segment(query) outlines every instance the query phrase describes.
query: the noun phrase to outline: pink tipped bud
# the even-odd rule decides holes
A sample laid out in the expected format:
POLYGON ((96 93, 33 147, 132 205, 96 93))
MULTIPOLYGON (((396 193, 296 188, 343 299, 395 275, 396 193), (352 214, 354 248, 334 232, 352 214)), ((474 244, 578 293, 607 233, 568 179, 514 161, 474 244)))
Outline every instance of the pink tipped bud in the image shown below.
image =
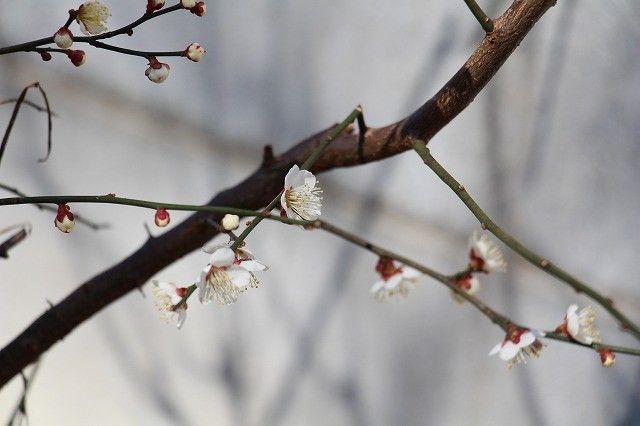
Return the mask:
POLYGON ((73 35, 70 30, 66 27, 62 27, 55 33, 54 38, 55 43, 58 47, 63 49, 67 49, 71 47, 73 43, 73 35))
POLYGON ((196 62, 200 61, 206 52, 204 48, 201 44, 195 42, 188 46, 188 47, 185 51, 185 56, 192 61, 196 62))
POLYGON ((161 9, 165 4, 165 0, 148 0, 147 3, 147 10, 146 8, 147 13, 152 13, 153 11, 161 9))
POLYGON ((43 51, 41 52, 40 53, 41 57, 43 61, 50 61, 52 58, 51 54, 49 52, 43 51))
POLYGON ((158 208, 155 214, 155 224, 159 227, 166 227, 170 222, 170 216, 167 210, 163 208, 158 208))
POLYGON ((149 57, 149 67, 146 69, 145 74, 149 80, 155 83, 161 83, 165 81, 169 74, 170 68, 168 64, 159 62, 155 57, 149 57))
POLYGON ((207 7, 204 1, 198 1, 194 6, 190 8, 191 13, 192 13, 200 17, 205 16, 207 7))
POLYGON ((66 203, 58 205, 58 210, 54 222, 55 226, 63 233, 67 233, 71 232, 75 224, 74 216, 69 207, 66 203))
POLYGON ((603 348, 599 350, 598 351, 600 355, 601 362, 604 367, 610 367, 614 365, 615 363, 615 353, 608 349, 604 348, 603 348))
POLYGON ((86 55, 84 51, 80 50, 69 50, 67 54, 67 55, 73 64, 77 67, 78 67, 84 64, 86 59, 86 55))
POLYGON ((181 3, 182 7, 186 9, 190 9, 196 6, 196 0, 181 0, 181 3))

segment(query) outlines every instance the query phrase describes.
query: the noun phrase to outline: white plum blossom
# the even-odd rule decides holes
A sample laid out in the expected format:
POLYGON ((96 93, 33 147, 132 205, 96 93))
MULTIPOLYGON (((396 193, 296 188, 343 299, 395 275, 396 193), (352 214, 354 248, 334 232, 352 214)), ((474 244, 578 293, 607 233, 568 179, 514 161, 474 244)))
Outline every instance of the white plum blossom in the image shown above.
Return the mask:
POLYGON ((185 56, 190 60, 196 62, 200 61, 206 52, 205 48, 200 44, 195 42, 190 44, 185 51, 185 56))
POLYGON ((152 291, 154 299, 154 302, 162 317, 165 321, 172 322, 176 322, 177 328, 180 329, 186 320, 186 315, 187 305, 185 301, 179 308, 175 309, 175 307, 182 299, 186 295, 187 289, 183 287, 178 287, 172 283, 154 280, 152 283, 153 287, 152 291))
POLYGON ((59 205, 56 216, 54 222, 55 226, 63 233, 70 233, 74 227, 75 223, 75 219, 73 214, 69 206, 65 203, 59 205))
POLYGON ((239 216, 231 214, 225 214, 225 215, 222 220, 221 223, 224 229, 228 231, 232 231, 238 228, 239 226, 239 220, 240 220, 239 216))
POLYGON ((406 296, 411 289, 416 285, 421 275, 419 271, 406 265, 396 265, 393 259, 381 256, 376 266, 376 270, 382 278, 373 284, 370 291, 373 297, 377 300, 382 302, 399 295, 406 296))
POLYGON ((202 249, 211 254, 210 262, 202 270, 198 279, 199 299, 204 304, 209 303, 213 300, 222 305, 227 305, 236 302, 240 294, 250 288, 256 288, 260 284, 253 272, 262 271, 268 269, 265 265, 255 259, 252 253, 245 249, 238 248, 235 252, 226 244, 212 246, 207 246, 202 249))
MULTIPOLYGON (((455 278, 452 283, 461 289, 468 294, 472 295, 478 292, 480 288, 480 280, 473 273, 469 272, 461 276, 455 278)), ((464 302, 464 298, 457 293, 452 290, 452 296, 456 302, 460 303, 464 302)))
POLYGON ((149 80, 155 83, 161 83, 165 81, 169 74, 170 68, 168 64, 159 62, 158 60, 152 57, 153 58, 149 58, 149 67, 146 69, 145 74, 149 80))
POLYGON ((470 239, 469 266, 473 271, 482 271, 488 273, 495 271, 505 272, 507 266, 506 262, 501 251, 489 237, 487 234, 479 232, 475 232, 470 239))
POLYGON ((92 35, 100 34, 108 29, 106 22, 111 15, 107 6, 101 4, 100 1, 87 1, 78 8, 76 18, 82 32, 87 36, 92 35))
POLYGON ((305 220, 312 221, 317 219, 321 214, 322 189, 317 185, 316 177, 310 172, 306 170, 302 170, 295 164, 289 171, 285 177, 284 186, 284 190, 281 196, 281 205, 288 218, 299 220, 305 220))
POLYGON ((514 328, 513 330, 508 331, 505 339, 499 343, 490 351, 489 356, 498 354, 500 358, 508 363, 508 367, 511 368, 516 365, 522 363, 526 364, 526 360, 525 355, 531 357, 539 357, 543 347, 542 343, 536 337, 542 337, 544 333, 527 329, 514 328))
POLYGON ((66 27, 61 27, 54 35, 54 42, 59 48, 63 49, 67 49, 71 47, 73 43, 73 35, 70 30, 66 27))
POLYGON ((568 308, 566 313, 565 322, 559 327, 560 331, 566 331, 566 334, 573 339, 582 343, 589 344, 600 341, 599 331, 595 324, 595 310, 592 306, 588 306, 579 312, 577 304, 571 304, 568 308))

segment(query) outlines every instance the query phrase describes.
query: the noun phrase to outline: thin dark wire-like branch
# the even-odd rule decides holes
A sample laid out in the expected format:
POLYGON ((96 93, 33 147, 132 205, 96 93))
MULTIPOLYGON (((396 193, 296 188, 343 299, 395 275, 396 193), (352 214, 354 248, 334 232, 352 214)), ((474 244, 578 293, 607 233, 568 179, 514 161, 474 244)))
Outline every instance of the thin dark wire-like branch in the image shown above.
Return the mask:
POLYGON ((166 57, 185 56, 184 50, 178 51, 159 51, 155 52, 149 51, 141 51, 130 49, 120 47, 111 45, 98 41, 93 40, 88 43, 97 48, 113 51, 127 55, 138 56, 147 58, 152 57, 166 57))
POLYGON ((28 377, 22 372, 23 384, 23 390, 17 403, 10 417, 7 422, 7 426, 13 426, 14 421, 18 418, 21 414, 26 417, 27 415, 27 411, 26 406, 27 396, 32 387, 40 367, 41 361, 39 358, 35 363, 28 376, 28 377))
MULTIPOLYGON (((47 112, 47 108, 40 105, 34 102, 24 99, 23 104, 31 107, 36 110, 40 112, 47 112)), ((19 98, 11 98, 0 101, 0 106, 17 102, 19 98)), ((50 114, 53 118, 58 116, 55 112, 51 111, 50 114)))
POLYGON ((484 30, 485 32, 489 33, 493 31, 494 27, 493 21, 486 15, 482 9, 475 0, 464 0, 464 1, 474 16, 478 21, 484 30))
POLYGON ((530 263, 561 281, 580 293, 584 293, 612 315, 623 328, 640 340, 640 327, 633 322, 615 307, 612 300, 604 296, 584 282, 579 280, 559 267, 529 249, 497 225, 481 208, 473 199, 463 186, 431 155, 429 149, 424 141, 418 140, 414 142, 414 149, 428 167, 432 169, 445 184, 449 186, 480 222, 483 228, 488 230, 506 245, 530 263))

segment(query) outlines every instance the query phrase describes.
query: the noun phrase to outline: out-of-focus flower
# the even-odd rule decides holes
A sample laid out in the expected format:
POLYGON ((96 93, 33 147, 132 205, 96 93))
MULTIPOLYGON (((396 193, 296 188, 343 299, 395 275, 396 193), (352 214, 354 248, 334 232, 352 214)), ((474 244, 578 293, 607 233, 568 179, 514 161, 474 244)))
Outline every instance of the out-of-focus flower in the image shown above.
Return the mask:
POLYGON ((168 211, 167 210, 163 208, 158 208, 160 209, 157 209, 154 217, 155 223, 158 227, 166 227, 170 222, 170 215, 168 211))
POLYGON ((525 355, 529 357, 539 357, 544 345, 536 337, 543 336, 543 332, 537 332, 527 329, 514 328, 508 331, 504 340, 496 345, 490 352, 489 356, 498 354, 500 358, 508 363, 508 367, 511 368, 515 365, 522 363, 526 363, 526 359, 525 355))
POLYGON ((155 304, 159 311, 162 317, 165 321, 176 322, 177 328, 180 329, 184 323, 186 319, 187 304, 186 302, 176 309, 175 307, 182 299, 186 295, 187 289, 183 287, 178 287, 172 283, 154 280, 152 283, 154 287, 152 291, 155 304))
POLYGON ((595 323, 595 310, 592 306, 588 306, 579 312, 577 304, 573 304, 568 307, 564 321, 561 325, 556 328, 556 332, 562 333, 579 342, 584 343, 589 345, 595 342, 599 342, 600 338, 599 331, 595 323))
POLYGON ((147 13, 152 13, 153 11, 161 9, 165 4, 165 0, 148 0, 147 3, 147 13))
POLYGON ((203 268, 198 280, 199 298, 201 302, 206 304, 215 299, 217 303, 224 305, 236 302, 240 294, 250 288, 258 288, 259 282, 253 272, 263 271, 268 268, 258 260, 246 249, 239 249, 235 252, 226 244, 211 247, 207 246, 202 250, 211 253, 210 263, 203 268))
POLYGON ((67 55, 70 60, 72 64, 78 67, 84 64, 86 60, 86 55, 84 51, 82 50, 67 50, 67 55))
POLYGON ((488 273, 495 271, 506 272, 506 262, 501 251, 489 237, 486 233, 475 232, 470 239, 469 266, 472 271, 480 271, 488 273))
POLYGON ((66 27, 61 27, 54 35, 54 41, 56 45, 60 48, 67 49, 71 47, 73 43, 73 35, 71 31, 66 27))
POLYGON ((63 233, 69 233, 73 228, 75 224, 74 216, 69 206, 65 203, 59 205, 56 216, 54 222, 55 226, 63 233))
POLYGON ((185 51, 185 56, 192 61, 196 62, 200 61, 206 52, 204 48, 201 44, 194 42, 188 46, 188 47, 185 51))
POLYGON ((615 360, 616 358, 615 353, 608 349, 604 348, 598 350, 598 352, 600 356, 601 362, 604 367, 610 367, 614 365, 615 364, 615 360))
POLYGON ((231 214, 225 214, 221 222, 222 225, 225 230, 230 231, 237 229, 239 226, 239 216, 231 214))
POLYGON ((381 301, 385 301, 391 298, 399 295, 406 296, 411 289, 416 285, 421 273, 413 268, 403 264, 396 265, 393 259, 381 255, 376 266, 376 270, 379 274, 381 278, 372 286, 370 291, 376 300, 381 301))
MULTIPOLYGON (((471 272, 467 272, 467 273, 452 280, 452 283, 467 293, 471 295, 475 294, 480 288, 480 280, 471 272)), ((465 299, 455 292, 452 292, 452 296, 456 302, 463 303, 465 299)))
POLYGON ((149 57, 149 67, 146 69, 145 74, 149 80, 155 83, 161 83, 165 81, 169 74, 170 68, 168 64, 159 62, 155 57, 149 57))
POLYGON ((108 29, 106 22, 111 15, 107 6, 103 5, 98 1, 87 1, 78 8, 76 15, 76 20, 78 23, 82 32, 87 36, 92 35, 100 34, 108 29))
POLYGON ((321 215, 322 199, 322 189, 317 186, 316 177, 310 172, 306 170, 302 170, 295 164, 289 171, 285 177, 284 186, 284 190, 281 196, 281 205, 288 218, 299 220, 301 219, 311 221, 315 220, 321 215))
POLYGON ((194 14, 200 17, 204 16, 206 13, 207 7, 204 1, 199 1, 192 7, 188 9, 194 14))
POLYGON ((183 8, 190 9, 196 6, 196 0, 181 0, 181 4, 183 8))

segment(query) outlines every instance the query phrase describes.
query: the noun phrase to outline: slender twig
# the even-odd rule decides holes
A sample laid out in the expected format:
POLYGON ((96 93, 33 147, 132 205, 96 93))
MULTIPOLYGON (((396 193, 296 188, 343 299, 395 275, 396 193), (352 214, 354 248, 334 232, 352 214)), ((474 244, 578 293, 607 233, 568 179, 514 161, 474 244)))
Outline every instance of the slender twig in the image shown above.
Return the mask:
MULTIPOLYGON (((304 163, 299 167, 304 170, 308 170, 320 157, 332 141, 350 125, 358 116, 362 114, 362 110, 361 106, 357 106, 344 120, 333 129, 330 133, 311 153, 304 163)), ((263 217, 256 217, 242 233, 238 237, 233 243, 231 247, 234 250, 241 246, 244 240, 261 221, 263 217)), ((284 190, 281 190, 279 194, 265 207, 264 211, 269 212, 278 205, 281 196, 284 190)))
MULTIPOLYGON (((113 31, 109 31, 98 35, 74 37, 74 43, 90 43, 96 40, 101 40, 113 37, 124 34, 132 35, 133 29, 145 22, 171 12, 183 9, 182 5, 179 3, 175 5, 152 13, 146 13, 132 23, 113 31)), ((11 46, 0 48, 0 55, 24 51, 31 51, 40 46, 54 43, 54 37, 50 36, 36 40, 11 46)))
POLYGON ((178 51, 160 51, 156 52, 148 51, 141 51, 129 49, 111 45, 98 41, 93 40, 88 43, 97 48, 113 51, 124 54, 128 55, 145 57, 146 58, 153 56, 155 57, 185 56, 184 50, 178 51))
MULTIPOLYGON (((23 104, 31 107, 40 112, 47 112, 47 108, 26 99, 23 99, 23 104)), ((0 101, 0 106, 3 105, 14 103, 18 101, 18 98, 11 98, 0 101)), ((50 114, 53 118, 58 116, 55 112, 51 111, 50 114)))
POLYGON ((441 180, 450 187, 480 222, 483 228, 488 230, 506 245, 530 263, 565 283, 578 292, 585 294, 600 305, 614 317, 624 329, 628 331, 640 340, 640 328, 615 307, 612 300, 606 297, 588 285, 529 249, 509 234, 500 228, 479 206, 460 183, 444 169, 430 153, 429 149, 424 141, 418 140, 413 143, 413 148, 428 167, 432 169, 441 180))
MULTIPOLYGON (((510 325, 520 328, 524 328, 529 329, 534 328, 518 324, 491 308, 475 296, 469 294, 458 286, 453 283, 453 278, 438 272, 406 257, 381 247, 370 242, 357 235, 321 220, 317 220, 314 224, 315 227, 326 231, 344 240, 348 241, 373 253, 379 256, 386 256, 420 271, 421 272, 439 282, 470 303, 494 323, 506 331, 510 325)), ((596 350, 603 349, 608 349, 615 352, 631 355, 640 356, 640 349, 617 346, 601 343, 593 343, 590 345, 576 341, 564 335, 551 331, 545 333, 544 337, 596 350)))
MULTIPOLYGON (((97 223, 88 219, 84 218, 84 216, 74 213, 75 221, 83 224, 89 227, 94 230, 104 229, 109 227, 109 224, 105 223, 97 223)), ((0 189, 2 189, 24 198, 24 197, 28 197, 26 194, 16 188, 0 183, 0 189)), ((49 205, 37 203, 29 203, 40 210, 45 210, 53 212, 57 212, 57 208, 49 205)))
POLYGON ((7 420, 7 425, 12 425, 16 418, 21 414, 25 416, 27 415, 26 405, 27 397, 28 392, 30 391, 39 369, 41 363, 41 359, 37 359, 28 377, 22 372, 23 384, 23 390, 21 395, 8 421, 7 420))
POLYGON ((494 28, 494 24, 492 20, 486 15, 482 9, 475 0, 464 0, 466 4, 474 16, 478 21, 486 33, 492 32, 494 28))

